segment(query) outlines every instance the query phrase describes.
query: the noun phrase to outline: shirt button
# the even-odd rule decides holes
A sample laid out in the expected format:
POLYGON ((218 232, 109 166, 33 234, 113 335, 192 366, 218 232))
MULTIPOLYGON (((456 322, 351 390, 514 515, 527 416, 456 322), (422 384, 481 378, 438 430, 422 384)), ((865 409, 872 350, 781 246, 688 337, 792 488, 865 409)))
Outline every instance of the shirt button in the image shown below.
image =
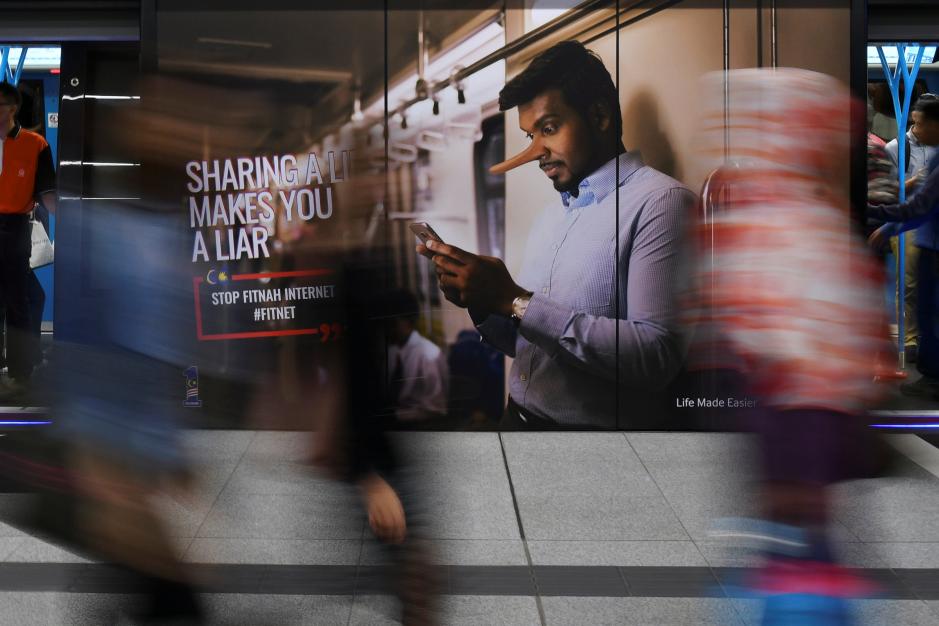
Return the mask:
POLYGON ((527 381, 528 378, 527 375, 523 374, 520 375, 520 380, 523 382, 527 381))

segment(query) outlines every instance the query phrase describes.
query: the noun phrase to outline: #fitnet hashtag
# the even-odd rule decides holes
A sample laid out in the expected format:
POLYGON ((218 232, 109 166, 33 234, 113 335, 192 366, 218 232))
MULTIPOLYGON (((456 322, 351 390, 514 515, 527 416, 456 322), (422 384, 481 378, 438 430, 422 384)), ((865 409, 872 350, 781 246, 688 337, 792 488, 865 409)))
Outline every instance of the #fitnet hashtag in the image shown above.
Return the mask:
POLYGON ((261 309, 259 308, 255 308, 254 311, 254 321, 259 321, 261 316, 261 309))

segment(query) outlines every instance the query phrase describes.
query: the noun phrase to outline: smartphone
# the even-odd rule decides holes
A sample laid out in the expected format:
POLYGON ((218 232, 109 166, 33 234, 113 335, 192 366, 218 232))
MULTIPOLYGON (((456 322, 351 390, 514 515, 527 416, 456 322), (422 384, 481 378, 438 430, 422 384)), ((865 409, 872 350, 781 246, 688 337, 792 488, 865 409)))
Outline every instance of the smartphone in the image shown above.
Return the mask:
POLYGON ((414 222, 409 225, 410 230, 414 233, 423 244, 426 245, 428 241, 432 240, 440 243, 444 243, 442 239, 427 222, 414 222))

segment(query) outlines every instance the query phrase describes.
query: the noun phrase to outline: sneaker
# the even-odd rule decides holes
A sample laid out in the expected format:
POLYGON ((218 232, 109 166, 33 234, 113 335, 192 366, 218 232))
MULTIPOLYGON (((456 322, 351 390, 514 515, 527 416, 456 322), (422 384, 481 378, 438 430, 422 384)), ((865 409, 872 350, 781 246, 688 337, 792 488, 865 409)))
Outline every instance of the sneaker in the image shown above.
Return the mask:
POLYGON ((939 396, 939 379, 924 376, 917 381, 910 383, 905 383, 900 385, 901 392, 905 395, 921 397, 931 397, 939 396))
POLYGON ((750 584, 754 596, 764 598, 764 608, 762 626, 851 626, 857 623, 852 614, 849 600, 875 597, 881 590, 877 585, 851 570, 831 563, 797 560, 771 560, 753 576, 750 584))
POLYGON ((851 612, 849 603, 845 599, 812 594, 782 594, 769 597, 765 602, 761 626, 852 626, 857 623, 851 612))

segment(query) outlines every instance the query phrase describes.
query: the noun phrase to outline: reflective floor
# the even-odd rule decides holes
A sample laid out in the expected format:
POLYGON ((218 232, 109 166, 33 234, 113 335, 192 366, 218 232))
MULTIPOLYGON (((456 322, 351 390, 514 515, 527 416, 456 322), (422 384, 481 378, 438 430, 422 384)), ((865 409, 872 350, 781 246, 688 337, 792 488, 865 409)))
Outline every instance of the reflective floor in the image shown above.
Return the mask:
MULTIPOLYGON (((401 445, 410 452, 415 474, 423 478, 413 523, 436 543, 445 624, 744 624, 760 622, 761 603, 728 596, 729 582, 755 563, 753 555, 709 536, 714 519, 752 514, 756 503, 748 458, 753 452, 745 435, 661 433, 400 433, 401 445)), ((304 463, 310 437, 304 433, 228 431, 187 432, 187 446, 201 478, 197 497, 161 501, 179 550, 214 592, 203 596, 213 624, 393 624, 396 606, 384 576, 387 554, 372 538, 352 490, 313 474, 304 463)), ((939 613, 939 450, 912 435, 898 435, 891 440, 903 453, 892 476, 840 486, 833 540, 842 562, 864 569, 881 587, 880 599, 855 601, 861 624, 938 624, 939 613)), ((8 527, 0 528, 0 624, 113 624, 127 593, 126 580, 108 565, 91 562, 8 527)), ((0 495, 0 506, 15 506, 21 495, 0 495)))

